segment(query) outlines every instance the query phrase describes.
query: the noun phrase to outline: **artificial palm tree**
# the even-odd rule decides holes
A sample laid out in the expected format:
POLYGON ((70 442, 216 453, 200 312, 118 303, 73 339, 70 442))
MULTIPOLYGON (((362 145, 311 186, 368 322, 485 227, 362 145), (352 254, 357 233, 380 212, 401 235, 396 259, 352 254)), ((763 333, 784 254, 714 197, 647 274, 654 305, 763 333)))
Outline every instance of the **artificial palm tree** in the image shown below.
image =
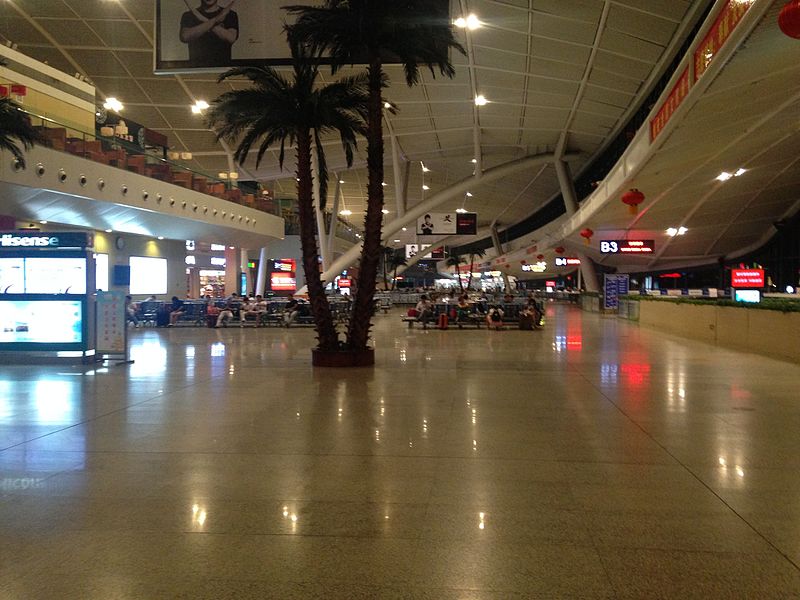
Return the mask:
POLYGON ((0 101, 0 148, 11 152, 21 167, 25 168, 26 164, 23 151, 30 150, 40 138, 38 133, 31 124, 28 116, 17 103, 7 97, 2 97, 0 101))
POLYGON ((455 267, 456 275, 461 292, 463 293, 464 289, 462 280, 460 274, 460 265, 464 263, 464 256, 456 254, 452 254, 447 259, 445 264, 449 267, 455 267))
POLYGON ((474 264, 475 258, 483 258, 485 255, 485 249, 472 247, 469 253, 469 259, 470 271, 467 284, 467 290, 471 289, 472 278, 473 280, 474 264))
POLYGON ((233 157, 240 164, 244 164, 251 149, 257 146, 256 167, 269 147, 280 145, 279 164, 283 168, 286 144, 295 145, 297 161, 297 191, 303 264, 311 307, 319 339, 319 351, 335 351, 339 349, 338 335, 320 276, 313 201, 312 140, 317 153, 320 202, 326 198, 328 177, 321 136, 333 132, 340 136, 348 166, 352 164, 357 135, 365 132, 367 91, 366 76, 349 77, 328 85, 317 85, 318 65, 317 56, 306 46, 293 40, 290 34, 294 73, 289 79, 270 67, 242 67, 230 69, 219 77, 219 81, 242 76, 250 80, 252 87, 225 93, 216 99, 207 119, 219 138, 238 144, 233 157))
POLYGON ((391 55, 403 65, 408 86, 419 83, 421 67, 428 67, 434 76, 437 68, 443 76, 454 77, 455 71, 449 57, 450 48, 454 48, 464 53, 464 49, 454 38, 447 9, 449 2, 437 0, 324 0, 321 6, 292 6, 284 7, 297 18, 292 28, 296 35, 322 49, 329 55, 334 72, 342 66, 367 62, 369 82, 368 138, 368 201, 359 274, 359 282, 348 330, 347 347, 354 352, 366 351, 370 331, 377 271, 381 255, 381 238, 383 199, 383 161, 384 157, 382 124, 383 110, 382 90, 384 86, 383 56, 391 55))
POLYGON ((407 260, 402 253, 396 253, 391 257, 390 265, 393 269, 392 290, 396 290, 397 278, 397 272, 399 267, 407 265, 407 260))

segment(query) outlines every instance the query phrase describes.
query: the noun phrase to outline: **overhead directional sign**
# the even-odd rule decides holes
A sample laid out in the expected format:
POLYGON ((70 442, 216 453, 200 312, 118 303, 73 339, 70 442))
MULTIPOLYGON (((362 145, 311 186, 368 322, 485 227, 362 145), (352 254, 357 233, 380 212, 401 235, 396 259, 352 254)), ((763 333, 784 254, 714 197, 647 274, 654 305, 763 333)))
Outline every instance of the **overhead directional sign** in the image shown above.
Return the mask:
POLYGON ((604 254, 650 254, 654 252, 655 246, 654 240, 600 240, 600 252, 604 254))

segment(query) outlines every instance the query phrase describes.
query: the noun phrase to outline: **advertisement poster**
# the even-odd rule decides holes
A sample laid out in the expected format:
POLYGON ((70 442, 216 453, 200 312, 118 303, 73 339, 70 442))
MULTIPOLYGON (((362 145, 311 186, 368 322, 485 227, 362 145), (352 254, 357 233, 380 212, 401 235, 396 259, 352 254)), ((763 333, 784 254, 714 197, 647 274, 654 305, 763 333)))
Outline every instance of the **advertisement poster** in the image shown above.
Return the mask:
POLYGON ((76 300, 0 300, 0 344, 13 343, 69 344, 82 342, 82 301, 76 300))
POLYGON ((125 354, 127 350, 126 337, 125 299, 124 292, 98 292, 97 297, 96 311, 97 325, 97 354, 125 354))
MULTIPOLYGON (((233 66, 256 65, 291 65, 290 54, 284 31, 284 24, 293 18, 282 8, 288 4, 282 0, 156 0, 154 73, 219 72, 233 66)), ((415 18, 436 19, 450 23, 449 4, 448 0, 429 0, 425 7, 427 15, 414 15, 415 18)), ((391 63, 392 57, 384 57, 384 62, 391 63)), ((366 58, 355 63, 368 64, 366 58)))
POLYGON ((427 213, 417 221, 417 235, 475 235, 477 232, 477 213, 453 213, 427 213))

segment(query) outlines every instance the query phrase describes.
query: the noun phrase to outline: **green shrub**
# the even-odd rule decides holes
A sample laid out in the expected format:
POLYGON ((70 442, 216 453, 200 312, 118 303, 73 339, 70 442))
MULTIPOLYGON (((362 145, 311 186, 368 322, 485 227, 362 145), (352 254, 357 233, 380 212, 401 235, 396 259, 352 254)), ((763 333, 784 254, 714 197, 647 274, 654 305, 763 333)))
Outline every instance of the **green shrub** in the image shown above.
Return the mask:
POLYGON ((762 298, 762 303, 753 303, 737 302, 731 299, 717 298, 710 298, 706 299, 699 297, 675 296, 624 295, 620 297, 624 299, 636 301, 654 301, 673 302, 679 304, 691 304, 708 306, 710 305, 762 310, 770 310, 784 312, 800 312, 800 299, 796 300, 784 298, 762 298))

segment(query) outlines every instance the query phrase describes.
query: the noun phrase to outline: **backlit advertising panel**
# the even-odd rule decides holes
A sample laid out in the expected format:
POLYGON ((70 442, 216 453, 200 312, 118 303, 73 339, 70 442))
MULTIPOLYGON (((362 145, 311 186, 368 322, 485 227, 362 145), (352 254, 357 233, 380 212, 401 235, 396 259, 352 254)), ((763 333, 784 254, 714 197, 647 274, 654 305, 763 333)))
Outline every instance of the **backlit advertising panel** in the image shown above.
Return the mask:
MULTIPOLYGON (((156 0, 155 15, 155 48, 154 73, 218 72, 234 66, 255 65, 288 65, 292 63, 283 27, 294 18, 281 8, 288 4, 282 0, 156 0)), ((428 0, 424 7, 425 15, 414 14, 408 16, 415 19, 434 19, 450 24, 449 3, 445 0, 428 0)), ((386 55, 384 62, 397 62, 386 55)), ((368 60, 356 61, 366 64, 368 60)))
POLYGON ((34 293, 51 294, 86 294, 86 259, 77 257, 3 257, 0 260, 0 293, 30 294, 34 293))
POLYGON ((296 265, 297 263, 295 259, 280 259, 270 261, 272 265, 270 272, 270 289, 273 291, 286 291, 293 292, 297 290, 296 279, 296 265))
POLYGON ((77 299, 71 300, 10 300, 2 299, 0 303, 0 350, 3 344, 80 344, 82 340, 83 301, 77 299))
POLYGON ((765 285, 765 274, 763 269, 733 269, 731 273, 731 287, 736 288, 763 288, 765 285))
POLYGON ((417 221, 417 235, 475 235, 477 232, 477 213, 453 213, 427 213, 417 221))

